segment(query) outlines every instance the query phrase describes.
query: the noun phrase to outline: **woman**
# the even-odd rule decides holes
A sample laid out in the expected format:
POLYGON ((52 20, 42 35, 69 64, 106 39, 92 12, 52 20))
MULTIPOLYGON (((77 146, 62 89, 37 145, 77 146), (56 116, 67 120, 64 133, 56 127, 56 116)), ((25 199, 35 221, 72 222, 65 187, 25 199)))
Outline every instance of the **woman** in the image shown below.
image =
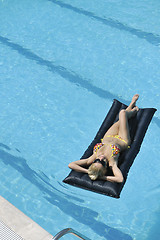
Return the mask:
POLYGON ((138 100, 139 96, 138 94, 135 94, 132 99, 131 103, 127 108, 120 111, 119 116, 119 120, 111 126, 104 136, 101 143, 97 143, 93 150, 93 154, 89 158, 76 161, 72 162, 67 166, 72 169, 79 172, 88 173, 89 177, 93 180, 99 179, 114 182, 123 182, 123 177, 122 173, 118 167, 118 160, 120 153, 128 148, 131 142, 128 124, 128 119, 133 118, 139 109, 136 105, 136 101, 138 100), (112 168, 113 176, 106 176, 107 170, 107 164, 112 168))

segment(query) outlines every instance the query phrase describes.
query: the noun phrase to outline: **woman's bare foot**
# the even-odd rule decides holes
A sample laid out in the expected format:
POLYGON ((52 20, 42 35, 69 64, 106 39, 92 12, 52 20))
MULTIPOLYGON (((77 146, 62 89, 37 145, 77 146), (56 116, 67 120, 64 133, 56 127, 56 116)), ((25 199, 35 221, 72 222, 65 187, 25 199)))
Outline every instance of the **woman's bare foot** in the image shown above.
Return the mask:
POLYGON ((129 111, 131 111, 136 105, 136 103, 139 97, 139 94, 135 94, 133 97, 131 102, 129 106, 128 106, 126 110, 129 111))
POLYGON ((131 112, 135 113, 133 112, 137 113, 139 110, 139 109, 136 105, 131 111, 131 112))
POLYGON ((128 118, 129 119, 135 116, 136 114, 139 110, 139 109, 136 105, 131 111, 127 111, 128 116, 127 114, 128 118))
POLYGON ((140 94, 135 94, 132 99, 131 105, 132 103, 133 107, 135 106, 137 99, 138 101, 139 95, 140 94))

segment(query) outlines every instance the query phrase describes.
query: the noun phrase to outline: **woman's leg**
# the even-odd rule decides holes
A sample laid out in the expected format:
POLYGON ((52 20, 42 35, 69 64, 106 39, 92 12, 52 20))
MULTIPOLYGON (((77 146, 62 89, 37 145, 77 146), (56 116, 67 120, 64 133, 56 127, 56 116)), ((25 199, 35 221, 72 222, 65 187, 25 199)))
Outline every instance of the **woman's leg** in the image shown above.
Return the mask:
POLYGON ((128 124, 128 119, 132 117, 134 116, 132 115, 135 115, 138 110, 138 109, 139 108, 135 107, 137 99, 138 101, 139 95, 137 94, 135 94, 132 99, 132 100, 130 104, 126 109, 125 111, 127 112, 127 116, 126 117, 122 116, 122 120, 120 123, 120 119, 119 117, 119 121, 118 121, 111 126, 108 130, 104 136, 105 139, 105 136, 110 135, 117 135, 117 134, 121 136, 123 139, 122 135, 125 135, 124 141, 125 140, 127 135, 127 140, 128 138, 130 142, 130 138, 128 124), (119 127, 124 124, 125 126, 123 130, 123 127, 119 127), (123 134, 124 131, 127 134, 123 134))
POLYGON ((132 100, 130 104, 126 109, 126 111, 131 111, 136 105, 137 99, 138 101, 139 95, 137 94, 135 94, 132 99, 132 100))
POLYGON ((103 138, 104 140, 106 136, 111 135, 117 135, 119 131, 119 121, 118 121, 112 125, 105 134, 103 138))
POLYGON ((121 110, 119 114, 119 130, 118 135, 124 139, 127 143, 129 145, 131 140, 130 137, 129 127, 128 122, 129 119, 135 116, 135 115, 139 109, 138 107, 134 107, 131 111, 125 110, 121 110))

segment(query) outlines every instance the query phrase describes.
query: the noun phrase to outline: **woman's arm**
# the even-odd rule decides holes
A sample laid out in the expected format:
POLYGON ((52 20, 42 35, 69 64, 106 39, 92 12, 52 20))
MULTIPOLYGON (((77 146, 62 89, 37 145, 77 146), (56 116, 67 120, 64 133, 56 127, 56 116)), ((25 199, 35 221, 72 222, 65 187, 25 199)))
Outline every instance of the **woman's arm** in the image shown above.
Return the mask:
POLYGON ((95 154, 92 155, 89 157, 90 158, 78 160, 73 162, 69 163, 68 167, 73 170, 78 171, 76 172, 81 172, 88 173, 88 169, 85 168, 85 166, 89 166, 96 158, 95 154))
POLYGON ((112 167, 112 171, 114 176, 105 176, 101 177, 102 180, 106 180, 111 182, 115 182, 122 183, 124 180, 121 170, 118 168, 116 163, 111 164, 113 165, 109 165, 112 167))

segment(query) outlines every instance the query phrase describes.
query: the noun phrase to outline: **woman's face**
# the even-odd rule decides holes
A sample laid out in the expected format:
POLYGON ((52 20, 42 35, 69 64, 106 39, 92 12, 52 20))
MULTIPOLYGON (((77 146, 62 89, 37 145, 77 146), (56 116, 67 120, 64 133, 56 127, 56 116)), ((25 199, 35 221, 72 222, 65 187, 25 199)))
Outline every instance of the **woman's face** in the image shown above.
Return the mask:
POLYGON ((97 173, 98 171, 98 175, 101 176, 105 175, 107 169, 106 166, 106 162, 102 159, 103 160, 97 159, 96 159, 94 164, 93 162, 94 168, 96 171, 97 173))
POLYGON ((90 166, 88 170, 88 173, 90 177, 92 180, 96 180, 98 177, 102 177, 106 174, 107 168, 107 161, 105 157, 103 156, 105 155, 101 155, 99 156, 98 157, 98 158, 94 160, 92 164, 90 166))
POLYGON ((100 155, 98 158, 101 160, 103 160, 107 162, 107 160, 105 156, 104 155, 100 155))
POLYGON ((106 168, 107 162, 107 160, 104 155, 100 155, 98 158, 93 161, 94 166, 99 169, 104 168, 106 168))

